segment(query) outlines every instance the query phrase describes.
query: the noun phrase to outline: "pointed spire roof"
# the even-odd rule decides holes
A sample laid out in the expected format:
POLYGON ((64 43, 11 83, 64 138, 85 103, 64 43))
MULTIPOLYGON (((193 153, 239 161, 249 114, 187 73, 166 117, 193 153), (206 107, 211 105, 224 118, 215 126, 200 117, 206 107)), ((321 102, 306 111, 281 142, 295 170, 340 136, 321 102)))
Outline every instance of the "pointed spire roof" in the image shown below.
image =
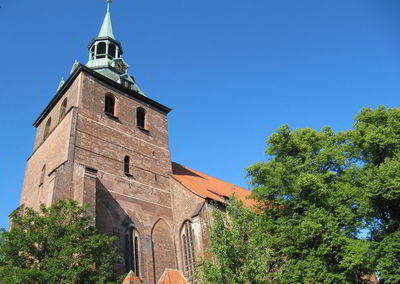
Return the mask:
POLYGON ((58 92, 62 87, 65 83, 64 78, 62 77, 56 92, 58 92))
POLYGON ((110 10, 110 4, 112 0, 107 0, 107 10, 102 26, 100 31, 98 37, 109 37, 115 40, 115 37, 112 30, 112 24, 110 10))

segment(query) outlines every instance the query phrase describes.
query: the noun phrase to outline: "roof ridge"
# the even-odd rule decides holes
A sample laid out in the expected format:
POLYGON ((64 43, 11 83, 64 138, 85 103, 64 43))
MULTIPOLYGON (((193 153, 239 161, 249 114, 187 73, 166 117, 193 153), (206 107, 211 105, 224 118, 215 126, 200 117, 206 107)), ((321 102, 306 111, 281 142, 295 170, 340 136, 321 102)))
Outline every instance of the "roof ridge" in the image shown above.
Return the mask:
POLYGON ((197 172, 206 176, 208 176, 215 179, 228 184, 243 190, 251 192, 252 191, 239 186, 227 181, 221 179, 208 174, 206 174, 202 172, 183 165, 176 162, 173 162, 181 166, 191 170, 197 172))

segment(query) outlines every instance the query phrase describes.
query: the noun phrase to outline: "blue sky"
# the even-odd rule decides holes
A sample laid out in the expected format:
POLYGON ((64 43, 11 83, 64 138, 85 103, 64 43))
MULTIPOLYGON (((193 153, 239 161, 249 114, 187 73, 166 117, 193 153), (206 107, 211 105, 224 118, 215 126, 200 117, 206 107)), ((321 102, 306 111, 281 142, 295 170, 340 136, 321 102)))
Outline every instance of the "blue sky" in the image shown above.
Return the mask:
MULTIPOLYGON (((111 7, 114 33, 124 47, 125 59, 142 90, 151 98, 174 109, 169 116, 169 140, 173 160, 200 171, 247 188, 244 169, 253 163, 265 160, 264 151, 265 139, 284 123, 293 128, 310 127, 319 129, 328 124, 338 131, 351 128, 352 119, 361 108, 378 106, 397 107, 400 88, 400 1, 396 0, 245 0, 219 1, 212 0, 129 1, 115 0, 111 7)), ((31 153, 35 130, 32 123, 54 95, 61 77, 67 78, 74 59, 86 64, 88 56, 87 44, 99 31, 106 9, 105 2, 100 0, 40 1, 22 1, 0 0, 1 53, 0 86, 3 119, 0 143, 0 227, 7 227, 7 215, 18 206, 26 159, 31 153)))

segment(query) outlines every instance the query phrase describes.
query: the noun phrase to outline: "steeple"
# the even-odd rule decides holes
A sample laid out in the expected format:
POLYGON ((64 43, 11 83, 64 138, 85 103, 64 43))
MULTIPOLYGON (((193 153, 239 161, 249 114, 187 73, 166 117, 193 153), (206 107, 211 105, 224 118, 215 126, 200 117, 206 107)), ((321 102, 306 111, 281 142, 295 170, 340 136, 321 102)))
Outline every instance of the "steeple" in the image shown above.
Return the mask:
POLYGON ((107 10, 102 26, 100 31, 98 37, 109 37, 115 40, 115 37, 112 30, 112 24, 110 10, 110 5, 112 1, 113 0, 107 0, 107 10))
POLYGON ((134 90, 143 95, 136 83, 133 77, 128 74, 128 64, 124 61, 122 45, 119 41, 117 41, 113 33, 112 26, 110 8, 111 0, 107 0, 107 9, 105 17, 99 33, 97 37, 91 41, 88 47, 89 51, 89 59, 86 66, 107 77, 121 84, 130 89, 134 90))

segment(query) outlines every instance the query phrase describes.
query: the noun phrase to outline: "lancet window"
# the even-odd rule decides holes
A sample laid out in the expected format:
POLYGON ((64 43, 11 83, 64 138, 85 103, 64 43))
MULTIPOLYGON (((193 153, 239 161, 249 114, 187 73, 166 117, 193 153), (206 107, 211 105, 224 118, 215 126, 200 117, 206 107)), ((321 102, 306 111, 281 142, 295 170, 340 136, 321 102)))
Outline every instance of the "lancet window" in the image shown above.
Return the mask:
POLYGON ((44 141, 48 136, 50 131, 51 123, 51 119, 50 117, 47 121, 47 122, 45 126, 43 138, 44 141))
POLYGON ((190 283, 193 279, 193 275, 195 270, 195 262, 194 243, 192 223, 189 221, 185 221, 182 227, 180 237, 181 235, 181 242, 183 262, 183 269, 185 277, 187 278, 190 283))
POLYGON ((67 107, 67 100, 68 102, 67 98, 65 98, 61 106, 60 111, 60 120, 59 118, 60 122, 64 117, 66 113, 67 107))
POLYGON ((132 270, 136 276, 140 277, 140 240, 139 235, 137 231, 134 227, 129 227, 127 231, 125 236, 126 248, 126 255, 125 260, 126 268, 126 272, 128 272, 132 270))

